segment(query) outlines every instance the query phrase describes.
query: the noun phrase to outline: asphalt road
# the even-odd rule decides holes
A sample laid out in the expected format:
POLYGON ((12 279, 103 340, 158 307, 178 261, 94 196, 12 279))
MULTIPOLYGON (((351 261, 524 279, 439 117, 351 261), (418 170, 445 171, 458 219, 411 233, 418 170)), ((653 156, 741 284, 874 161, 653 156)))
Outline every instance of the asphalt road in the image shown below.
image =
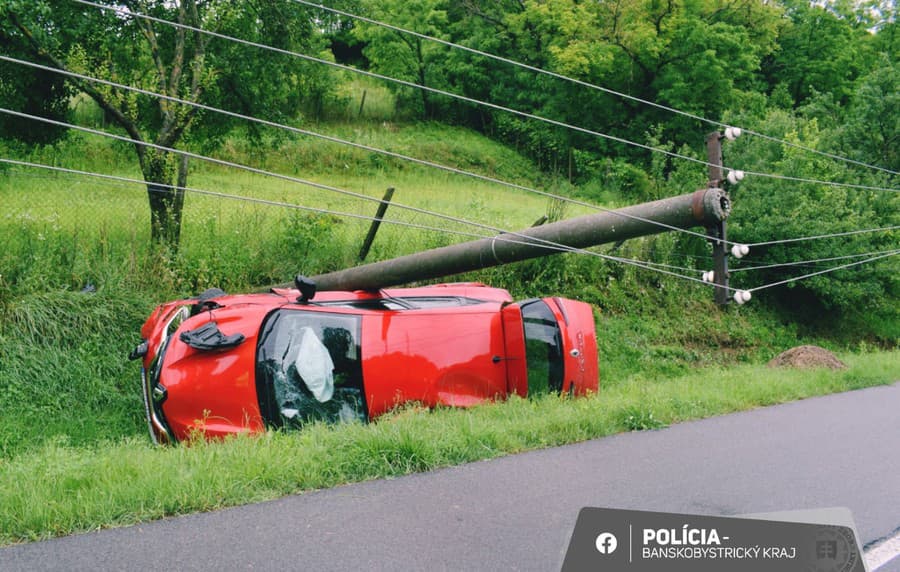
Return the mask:
MULTIPOLYGON (((0 549, 0 571, 73 570, 559 570, 579 508, 589 506, 717 515, 732 515, 843 506, 851 509, 864 545, 898 534, 900 520, 900 383, 893 385, 806 400, 758 410, 682 424, 658 431, 628 434, 385 481, 374 481, 291 497, 255 505, 0 549)), ((894 559, 878 572, 896 569, 900 559, 894 559)))

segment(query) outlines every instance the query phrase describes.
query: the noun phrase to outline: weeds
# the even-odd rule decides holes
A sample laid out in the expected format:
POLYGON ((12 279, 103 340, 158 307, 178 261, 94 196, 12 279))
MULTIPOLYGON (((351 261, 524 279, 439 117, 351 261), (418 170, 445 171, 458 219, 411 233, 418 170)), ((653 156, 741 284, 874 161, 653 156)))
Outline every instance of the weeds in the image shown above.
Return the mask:
POLYGON ((209 510, 352 482, 395 476, 608 435, 624 430, 647 430, 690 419, 833 392, 883 384, 898 370, 900 355, 896 352, 840 356, 850 364, 848 371, 785 371, 756 366, 701 371, 678 379, 650 377, 603 389, 596 396, 575 399, 546 396, 535 399, 513 398, 506 402, 465 409, 424 410, 409 408, 368 425, 355 423, 337 426, 314 424, 297 433, 271 432, 213 442, 197 441, 189 447, 154 448, 142 437, 112 439, 79 446, 63 437, 53 438, 36 449, 0 463, 0 543, 33 540, 101 527, 124 525, 175 514, 209 510))

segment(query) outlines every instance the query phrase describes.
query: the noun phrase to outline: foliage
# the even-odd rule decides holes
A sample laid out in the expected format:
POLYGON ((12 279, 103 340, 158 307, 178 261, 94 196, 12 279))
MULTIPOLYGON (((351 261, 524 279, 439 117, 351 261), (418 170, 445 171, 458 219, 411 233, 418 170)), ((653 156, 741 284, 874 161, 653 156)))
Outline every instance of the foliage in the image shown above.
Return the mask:
MULTIPOLYGON (((0 36, 19 53, 25 53, 46 66, 161 93, 168 98, 153 97, 67 75, 64 81, 93 98, 109 118, 132 139, 147 187, 151 218, 151 234, 154 240, 176 248, 180 239, 184 193, 179 188, 187 183, 187 159, 179 160, 168 150, 183 143, 192 131, 206 149, 216 146, 217 138, 234 124, 217 114, 200 114, 196 102, 247 114, 259 114, 274 120, 297 116, 301 102, 318 113, 330 88, 327 72, 293 58, 273 57, 230 42, 210 42, 211 36, 196 31, 205 26, 223 34, 242 36, 245 40, 268 42, 282 49, 322 49, 322 35, 313 33, 314 19, 298 5, 246 0, 240 3, 187 0, 178 3, 141 1, 109 2, 107 10, 42 0, 29 2, 9 1, 0 8, 0 36), (175 27, 159 22, 175 22, 175 27), (274 81, 280 89, 270 88, 274 81)), ((17 90, 29 106, 47 106, 59 101, 59 95, 17 90)), ((60 82, 58 75, 51 88, 60 82)))
POLYGON ((765 67, 768 82, 772 87, 783 82, 796 105, 802 104, 817 91, 830 93, 839 101, 845 101, 854 80, 859 73, 861 67, 859 46, 861 34, 866 32, 854 28, 852 22, 828 9, 825 5, 815 4, 802 0, 789 0, 785 2, 789 21, 780 33, 779 42, 782 49, 773 55, 765 67))
MULTIPOLYGON (((366 46, 362 50, 371 69, 378 73, 430 88, 441 87, 440 74, 436 72, 437 63, 446 56, 447 49, 432 42, 407 34, 401 33, 371 24, 363 23, 355 26, 353 30, 355 38, 366 46)), ((446 24, 445 0, 395 0, 388 2, 379 2, 371 5, 366 14, 376 20, 390 20, 396 25, 422 34, 441 38, 446 24)), ((416 115, 429 119, 435 117, 434 97, 428 90, 416 90, 412 88, 391 84, 398 93, 399 105, 410 108, 416 115)))
MULTIPOLYGON (((852 188, 838 188, 816 183, 754 178, 741 184, 734 192, 735 204, 729 236, 738 242, 759 243, 797 237, 826 235, 900 225, 900 197, 890 192, 852 188)), ((815 276, 799 282, 789 282, 785 288, 799 292, 782 294, 787 298, 819 306, 827 310, 851 311, 864 306, 897 316, 895 300, 898 292, 898 268, 895 258, 857 268, 815 276)), ((799 148, 767 142, 751 141, 734 147, 731 160, 749 170, 764 172, 774 170, 802 180, 861 181, 885 185, 886 179, 871 175, 861 179, 829 159, 815 156, 799 148)), ((886 251, 897 247, 897 231, 882 231, 841 237, 755 247, 750 257, 741 261, 742 266, 770 265, 886 251)), ((769 133, 778 133, 787 141, 815 148, 823 137, 816 119, 804 120, 777 111, 770 114, 764 125, 769 133)), ((821 270, 823 266, 778 267, 753 272, 753 278, 739 277, 738 284, 747 287, 755 283, 770 283, 821 270)), ((853 260, 835 261, 825 266, 836 266, 853 260)))
POLYGON ((879 65, 858 81, 843 124, 839 130, 840 142, 840 150, 848 156, 860 161, 869 162, 888 170, 900 171, 900 115, 897 111, 900 107, 900 63, 885 57, 880 58, 879 65))

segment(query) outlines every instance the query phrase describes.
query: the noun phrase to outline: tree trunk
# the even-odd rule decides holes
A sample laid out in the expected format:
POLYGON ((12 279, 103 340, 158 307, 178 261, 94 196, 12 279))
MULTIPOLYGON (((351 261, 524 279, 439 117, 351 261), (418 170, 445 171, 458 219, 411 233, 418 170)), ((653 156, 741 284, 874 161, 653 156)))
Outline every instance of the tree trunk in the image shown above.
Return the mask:
POLYGON ((177 168, 177 186, 173 185, 176 170, 173 159, 168 152, 154 151, 148 155, 143 163, 143 173, 147 186, 151 218, 151 237, 153 242, 167 247, 173 251, 177 251, 180 241, 181 224, 184 199, 184 188, 187 177, 187 157, 182 157, 177 168))

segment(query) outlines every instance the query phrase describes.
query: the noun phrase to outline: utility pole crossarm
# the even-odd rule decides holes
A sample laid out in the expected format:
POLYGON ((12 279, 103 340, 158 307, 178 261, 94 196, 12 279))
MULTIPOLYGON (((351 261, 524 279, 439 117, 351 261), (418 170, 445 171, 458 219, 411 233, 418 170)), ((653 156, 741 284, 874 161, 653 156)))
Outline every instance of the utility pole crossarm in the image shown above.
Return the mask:
POLYGON ((319 291, 340 290, 373 290, 452 275, 561 252, 555 245, 573 248, 584 248, 667 231, 672 228, 685 229, 698 226, 708 228, 726 219, 730 211, 730 202, 725 192, 717 188, 707 188, 688 194, 610 211, 593 214, 526 229, 506 239, 502 235, 448 246, 312 277, 319 291))

